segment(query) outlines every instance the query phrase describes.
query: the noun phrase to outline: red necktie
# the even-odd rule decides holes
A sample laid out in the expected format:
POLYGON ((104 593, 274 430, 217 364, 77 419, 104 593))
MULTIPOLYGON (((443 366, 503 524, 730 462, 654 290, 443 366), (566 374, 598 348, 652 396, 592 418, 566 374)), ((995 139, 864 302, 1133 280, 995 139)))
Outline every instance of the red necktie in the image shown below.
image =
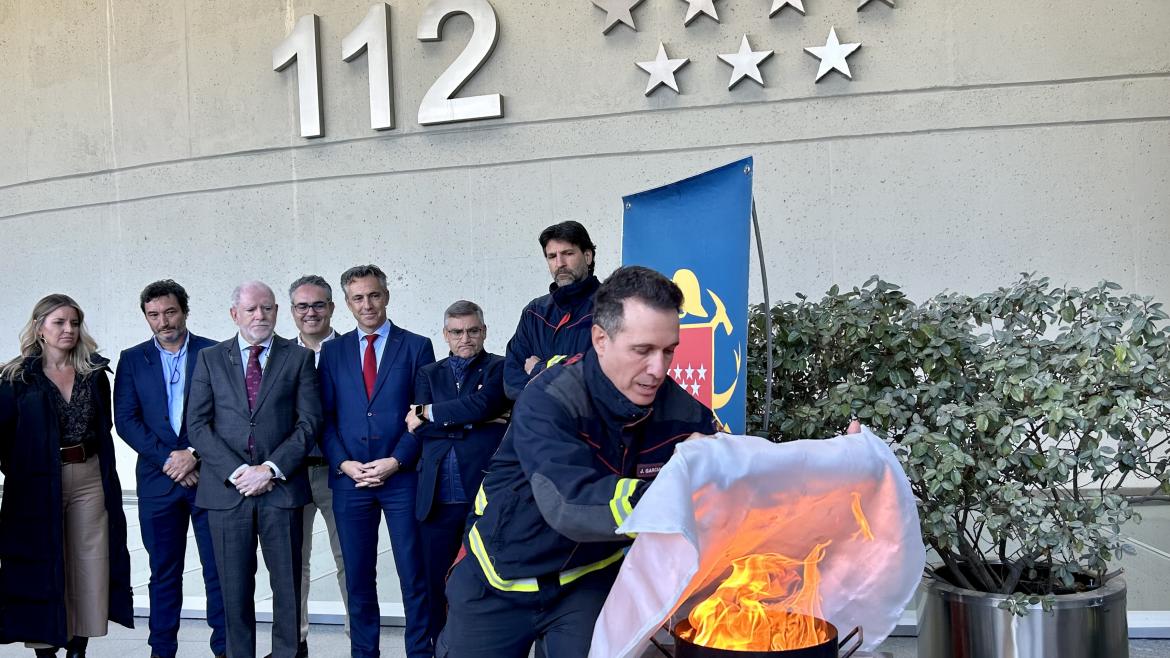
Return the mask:
POLYGON ((256 399, 261 385, 262 377, 262 371, 259 360, 260 354, 264 348, 261 346, 249 346, 250 352, 245 376, 246 394, 250 412, 254 409, 256 399))
POLYGON ((368 400, 372 399, 377 373, 377 366, 376 357, 374 349, 374 343, 378 336, 377 334, 372 334, 365 336, 367 344, 364 354, 363 363, 363 377, 368 400))
MULTIPOLYGON (((264 348, 260 346, 251 346, 245 376, 246 395, 250 412, 253 411, 262 379, 262 371, 259 360, 260 355, 264 348)), ((249 456, 254 459, 255 453, 255 445, 254 434, 250 433, 248 439, 248 446, 249 456)))

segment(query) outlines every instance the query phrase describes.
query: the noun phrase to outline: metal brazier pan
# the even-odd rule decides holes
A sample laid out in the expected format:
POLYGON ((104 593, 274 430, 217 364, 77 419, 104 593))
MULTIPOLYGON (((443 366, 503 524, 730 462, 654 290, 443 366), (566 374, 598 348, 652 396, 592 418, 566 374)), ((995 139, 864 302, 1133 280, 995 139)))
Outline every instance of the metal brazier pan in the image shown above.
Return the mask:
POLYGON ((863 641, 863 636, 860 627, 856 627, 838 644, 838 629, 826 620, 817 620, 825 627, 828 638, 823 642, 815 646, 790 650, 739 650, 712 648, 698 645, 682 637, 692 634, 690 624, 685 618, 675 626, 671 633, 675 641, 674 658, 849 658, 859 649, 863 641), (852 640, 856 640, 850 648, 844 646, 852 640))

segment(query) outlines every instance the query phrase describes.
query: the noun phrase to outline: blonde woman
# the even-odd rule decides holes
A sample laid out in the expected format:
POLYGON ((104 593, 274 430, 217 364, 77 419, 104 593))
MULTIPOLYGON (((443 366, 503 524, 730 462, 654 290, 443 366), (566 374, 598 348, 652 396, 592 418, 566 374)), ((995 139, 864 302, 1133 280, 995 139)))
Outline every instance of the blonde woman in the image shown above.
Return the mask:
POLYGON ((106 635, 109 620, 132 628, 132 605, 125 519, 113 453, 108 361, 96 353, 97 345, 86 331, 83 312, 76 302, 66 295, 54 294, 39 300, 20 336, 20 355, 0 368, 0 467, 5 477, 0 519, 0 643, 24 642, 40 656, 56 656, 59 647, 64 647, 68 658, 84 658, 88 638, 106 635))

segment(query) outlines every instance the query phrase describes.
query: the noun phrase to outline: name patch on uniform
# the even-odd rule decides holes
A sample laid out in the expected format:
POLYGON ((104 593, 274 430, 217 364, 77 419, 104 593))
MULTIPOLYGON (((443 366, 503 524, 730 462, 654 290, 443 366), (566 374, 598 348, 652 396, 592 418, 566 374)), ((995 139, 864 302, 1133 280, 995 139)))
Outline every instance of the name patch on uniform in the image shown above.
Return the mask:
POLYGON ((638 464, 636 467, 636 477, 641 478, 653 478, 660 472, 664 465, 664 463, 654 463, 652 464, 638 464))

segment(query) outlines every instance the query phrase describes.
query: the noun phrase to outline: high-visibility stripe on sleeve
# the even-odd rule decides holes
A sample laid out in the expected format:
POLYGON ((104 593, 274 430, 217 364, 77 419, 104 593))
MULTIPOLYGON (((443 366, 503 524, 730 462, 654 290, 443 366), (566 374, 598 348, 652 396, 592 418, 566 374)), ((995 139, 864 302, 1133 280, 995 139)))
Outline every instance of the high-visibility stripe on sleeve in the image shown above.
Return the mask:
POLYGON ((481 516, 483 515, 487 505, 487 498, 485 489, 481 483, 474 501, 474 511, 476 515, 481 516))
POLYGON ((633 511, 633 506, 630 499, 636 489, 638 480, 631 478, 623 478, 618 480, 613 497, 610 502, 610 507, 616 526, 620 526, 633 511))
MULTIPOLYGON (((539 592, 539 585, 536 578, 523 578, 511 580, 502 578, 495 569, 476 526, 473 524, 468 534, 470 551, 475 558, 490 585, 500 591, 525 592, 539 592)), ((628 551, 628 547, 624 547, 602 560, 561 572, 558 578, 560 585, 567 585, 586 575, 605 568, 621 560, 628 551)))
POLYGON ((567 355, 556 355, 547 360, 545 368, 550 368, 560 362, 567 358, 567 355))
POLYGON ((501 577, 493 566, 477 527, 473 524, 468 534, 470 551, 475 557, 488 582, 492 587, 504 591, 539 592, 538 581, 534 578, 528 578, 512 580, 507 580, 501 577))
POLYGON ((565 571, 559 575, 559 581, 561 585, 566 585, 592 572, 598 571, 615 563, 623 558, 628 551, 629 547, 623 547, 608 557, 600 561, 565 571))

